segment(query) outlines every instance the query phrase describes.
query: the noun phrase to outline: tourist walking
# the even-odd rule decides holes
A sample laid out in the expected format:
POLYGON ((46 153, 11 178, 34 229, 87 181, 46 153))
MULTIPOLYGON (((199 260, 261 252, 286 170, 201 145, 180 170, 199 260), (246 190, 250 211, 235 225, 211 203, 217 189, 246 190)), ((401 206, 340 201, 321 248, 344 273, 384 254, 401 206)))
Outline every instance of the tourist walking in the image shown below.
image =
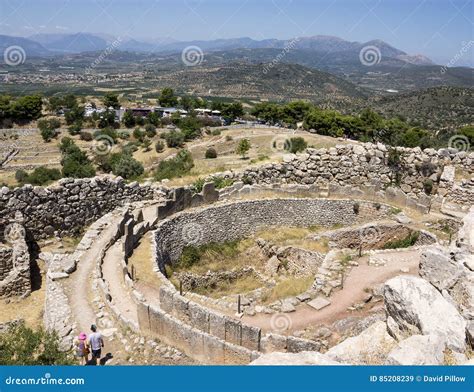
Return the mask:
POLYGON ((75 352, 76 357, 79 358, 80 363, 81 365, 85 365, 88 361, 89 353, 90 352, 87 343, 87 335, 83 332, 82 332, 75 338, 74 342, 75 352))
POLYGON ((101 362, 100 361, 101 355, 101 351, 104 346, 103 338, 102 337, 101 333, 97 331, 97 326, 93 323, 90 328, 92 332, 89 336, 89 345, 91 349, 92 355, 92 360, 94 360, 96 365, 101 362))

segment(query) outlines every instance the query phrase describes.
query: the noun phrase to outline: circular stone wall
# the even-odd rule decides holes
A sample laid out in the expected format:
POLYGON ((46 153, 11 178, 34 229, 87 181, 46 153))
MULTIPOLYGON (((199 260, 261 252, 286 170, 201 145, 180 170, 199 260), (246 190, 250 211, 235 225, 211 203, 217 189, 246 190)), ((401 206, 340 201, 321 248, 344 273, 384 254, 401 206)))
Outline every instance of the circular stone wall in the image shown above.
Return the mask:
POLYGON ((391 206, 378 203, 354 200, 336 200, 300 198, 296 199, 270 199, 242 201, 214 205, 206 208, 198 208, 176 214, 160 223, 154 234, 154 241, 156 262, 163 273, 165 264, 171 264, 179 258, 184 247, 190 245, 197 246, 213 242, 220 243, 239 239, 251 235, 260 230, 274 226, 286 226, 303 227, 316 226, 331 227, 335 225, 351 225, 387 217, 390 213, 391 206))

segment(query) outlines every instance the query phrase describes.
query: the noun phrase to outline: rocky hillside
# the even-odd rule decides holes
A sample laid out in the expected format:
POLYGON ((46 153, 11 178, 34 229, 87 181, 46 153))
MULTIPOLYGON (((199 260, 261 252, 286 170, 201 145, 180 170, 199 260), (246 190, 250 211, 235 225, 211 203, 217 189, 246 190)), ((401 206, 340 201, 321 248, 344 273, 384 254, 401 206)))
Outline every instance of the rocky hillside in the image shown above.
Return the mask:
POLYGON ((255 98, 282 101, 296 99, 307 99, 317 102, 326 101, 351 101, 365 98, 366 94, 364 90, 357 87, 351 83, 328 73, 293 64, 277 64, 273 66, 266 64, 254 64, 243 62, 231 63, 213 66, 200 65, 200 66, 182 68, 173 72, 156 72, 156 83, 161 86, 171 86, 188 94, 210 96, 218 96, 238 98, 255 98))
POLYGON ((422 126, 428 129, 451 128, 455 128, 473 123, 474 89, 447 87, 440 87, 383 97, 377 97, 370 100, 371 105, 386 116, 390 117, 400 115, 404 117, 410 122, 417 121, 422 126))

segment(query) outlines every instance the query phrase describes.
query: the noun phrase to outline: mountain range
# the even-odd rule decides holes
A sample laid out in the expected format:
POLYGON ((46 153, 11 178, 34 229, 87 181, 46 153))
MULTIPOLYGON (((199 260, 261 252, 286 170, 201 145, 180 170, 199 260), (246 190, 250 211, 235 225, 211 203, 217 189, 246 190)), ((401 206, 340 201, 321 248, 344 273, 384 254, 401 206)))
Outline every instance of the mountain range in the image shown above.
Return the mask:
POLYGON ((63 54, 70 54, 105 50, 111 46, 117 50, 148 53, 167 53, 180 52, 188 46, 197 46, 203 51, 224 51, 240 49, 277 49, 289 52, 295 50, 345 56, 358 56, 363 48, 372 47, 377 48, 382 58, 390 58, 413 64, 423 65, 434 64, 430 59, 422 55, 416 55, 412 56, 380 40, 374 40, 363 43, 350 41, 331 36, 319 35, 308 37, 297 37, 286 40, 273 39, 257 40, 248 37, 225 39, 186 41, 177 41, 170 38, 159 38, 152 40, 138 40, 128 37, 114 37, 109 35, 85 33, 80 32, 73 34, 38 34, 25 38, 0 35, 0 50, 12 45, 21 45, 29 56, 35 56, 46 57, 63 54))

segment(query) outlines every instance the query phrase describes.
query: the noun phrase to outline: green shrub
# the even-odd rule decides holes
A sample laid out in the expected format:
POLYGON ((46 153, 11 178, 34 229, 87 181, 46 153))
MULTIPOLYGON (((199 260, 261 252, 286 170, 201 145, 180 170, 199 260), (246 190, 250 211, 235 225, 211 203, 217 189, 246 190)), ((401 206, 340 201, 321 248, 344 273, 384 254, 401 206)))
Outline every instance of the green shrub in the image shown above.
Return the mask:
POLYGON ((76 123, 73 124, 69 126, 68 130, 69 134, 74 135, 79 135, 82 129, 82 125, 81 124, 76 122, 76 123))
POLYGON ((145 127, 145 132, 148 138, 149 136, 150 140, 152 138, 155 136, 156 136, 156 127, 152 124, 147 124, 145 127))
POLYGON ((60 349, 60 339, 56 332, 45 331, 41 328, 36 330, 30 329, 20 322, 20 324, 9 328, 7 331, 0 333, 0 365, 71 365, 76 363, 69 353, 65 352, 60 349))
POLYGON ((204 178, 198 178, 193 184, 192 188, 195 193, 200 193, 202 190, 205 183, 206 182, 204 178))
POLYGON ((173 148, 178 148, 183 146, 184 144, 185 138, 183 134, 179 131, 173 130, 172 131, 164 133, 164 138, 166 141, 168 147, 173 148))
POLYGON ((60 124, 59 120, 55 118, 51 118, 53 119, 43 119, 39 120, 37 124, 40 131, 40 133, 44 141, 47 142, 51 141, 51 139, 56 137, 58 134, 57 128, 59 128, 60 124))
MULTIPOLYGON (((289 139, 288 148, 287 148, 289 152, 294 153, 300 152, 304 151, 307 147, 307 142, 301 137, 294 137, 289 139)), ((285 146, 286 148, 286 143, 285 146)))
POLYGON ((212 130, 211 134, 212 136, 216 136, 221 135, 221 130, 219 129, 216 129, 212 130))
POLYGON ((20 169, 15 172, 15 178, 18 183, 25 183, 27 182, 28 174, 25 170, 20 169))
POLYGON ((145 137, 145 132, 141 131, 141 129, 137 127, 137 128, 134 129, 133 133, 133 137, 137 140, 141 142, 143 142, 143 141, 145 137))
POLYGON ((161 161, 157 167, 154 172, 154 178, 158 181, 165 179, 169 179, 173 178, 180 177, 188 173, 194 166, 193 158, 190 152, 186 150, 180 150, 176 156, 170 159, 165 160, 161 161))
POLYGON ((208 148, 205 153, 205 158, 208 159, 213 159, 217 158, 217 152, 214 147, 213 149, 212 147, 210 148, 208 148))
POLYGON ((157 153, 159 153, 163 152, 165 148, 165 144, 161 141, 157 141, 155 144, 155 149, 157 153))
POLYGON ((123 177, 125 179, 133 179, 138 177, 144 173, 144 169, 142 164, 131 156, 131 155, 123 153, 119 153, 111 165, 113 174, 123 177))
POLYGON ((55 181, 61 178, 61 173, 58 169, 52 168, 48 168, 44 166, 41 166, 36 168, 29 174, 24 171, 20 170, 16 172, 15 177, 19 183, 28 183, 34 185, 44 185, 50 182, 55 181))
POLYGON ((241 139, 238 144, 236 148, 236 153, 242 156, 243 160, 245 158, 248 151, 250 150, 251 146, 250 141, 247 139, 241 139))
POLYGON ((399 240, 388 241, 383 247, 383 249, 389 249, 406 248, 414 245, 418 239, 419 235, 419 232, 412 232, 404 238, 399 240))
POLYGON ((80 132, 80 139, 84 141, 92 141, 93 139, 93 135, 89 132, 84 131, 80 132))
POLYGON ((95 174, 95 169, 91 161, 87 157, 87 156, 74 142, 71 138, 66 137, 61 140, 60 149, 62 156, 61 165, 62 163, 62 173, 64 177, 78 178, 93 177, 95 174))
POLYGON ((432 193, 433 187, 433 180, 429 179, 425 179, 423 182, 423 186, 424 192, 428 195, 430 195, 432 193))

